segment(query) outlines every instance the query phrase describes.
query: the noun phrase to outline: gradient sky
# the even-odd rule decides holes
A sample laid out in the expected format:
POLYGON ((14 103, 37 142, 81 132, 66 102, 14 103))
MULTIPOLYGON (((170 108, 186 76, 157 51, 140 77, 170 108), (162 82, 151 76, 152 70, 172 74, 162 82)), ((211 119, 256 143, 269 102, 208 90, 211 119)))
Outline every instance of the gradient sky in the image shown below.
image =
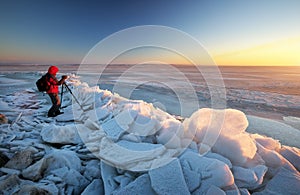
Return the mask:
MULTIPOLYGON (((153 0, 85 1, 72 1, 18 0, 0 0, 0 63, 36 63, 49 64, 80 63, 84 57, 93 46, 108 36, 123 29, 140 25, 162 25, 178 29, 189 34, 200 42, 212 56, 218 65, 300 65, 300 0, 188 0, 184 1, 172 0, 153 0)), ((168 59, 163 59, 172 63, 185 63, 170 55, 168 59)), ((145 50, 145 53, 139 55, 152 55, 145 50)), ((117 47, 119 43, 115 43, 112 47, 117 47)), ((133 58, 138 56, 129 55, 133 58)))

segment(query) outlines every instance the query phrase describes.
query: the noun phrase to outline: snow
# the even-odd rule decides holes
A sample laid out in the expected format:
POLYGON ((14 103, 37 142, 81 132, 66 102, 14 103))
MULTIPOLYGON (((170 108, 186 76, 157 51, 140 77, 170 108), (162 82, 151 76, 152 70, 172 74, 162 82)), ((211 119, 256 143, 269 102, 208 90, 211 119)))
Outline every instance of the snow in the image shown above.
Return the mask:
POLYGON ((232 170, 234 177, 236 185, 241 188, 246 188, 251 190, 256 188, 262 184, 264 175, 267 171, 267 167, 263 165, 258 165, 258 166, 248 169, 242 167, 234 166, 233 166, 232 170))
POLYGON ((104 191, 106 194, 110 194, 117 188, 117 184, 114 180, 114 177, 118 176, 116 168, 113 167, 107 164, 102 161, 101 164, 101 174, 104 186, 104 191))
MULTIPOLYGON (((192 172, 196 172, 192 175, 199 177, 200 175, 200 187, 195 190, 198 193, 202 194, 206 192, 211 185, 214 185, 218 187, 225 188, 229 187, 234 184, 234 178, 232 172, 231 172, 229 167, 224 163, 218 160, 205 157, 198 154, 194 152, 188 151, 186 151, 180 158, 181 164, 185 164, 185 169, 182 170, 184 170, 188 167, 192 172)), ((194 178, 190 178, 189 180, 194 180, 194 178)), ((190 175, 186 173, 185 173, 185 175, 190 175)))
POLYGON ((131 120, 127 120, 126 122, 120 124, 121 121, 115 118, 110 120, 101 126, 103 130, 104 130, 107 135, 107 137, 114 141, 120 140, 119 139, 125 132, 128 128, 128 124, 130 121, 131 120))
POLYGON ((132 182, 125 186, 125 187, 118 190, 113 193, 115 195, 132 194, 155 194, 155 192, 151 186, 151 183, 150 178, 148 174, 144 174, 138 177, 132 182))
POLYGON ((300 150, 298 148, 286 146, 283 146, 279 151, 280 154, 290 162, 291 162, 298 171, 300 171, 300 150))
POLYGON ((158 135, 157 136, 157 143, 163 144, 165 147, 170 148, 175 148, 173 149, 179 148, 182 146, 184 146, 185 145, 181 143, 181 138, 185 138, 183 136, 184 131, 183 130, 183 126, 178 120, 172 119, 167 119, 161 124, 161 128, 158 135))
POLYGON ((223 156, 219 154, 210 152, 206 154, 205 157, 216 159, 223 162, 228 166, 229 166, 230 170, 232 168, 232 164, 230 160, 223 156))
POLYGON ((279 169, 279 171, 267 184, 265 188, 265 189, 260 192, 254 193, 255 194, 298 194, 300 191, 300 173, 295 171, 293 172, 283 167, 279 169))
POLYGON ((84 195, 99 194, 104 194, 103 187, 103 185, 102 180, 98 179, 96 179, 92 181, 85 189, 81 194, 84 195))
POLYGON ((188 194, 189 192, 188 188, 183 175, 180 163, 178 159, 175 159, 166 165, 162 167, 155 169, 150 169, 149 174, 150 178, 152 187, 157 194, 188 194))
POLYGON ((245 114, 240 111, 231 109, 221 110, 215 110, 208 108, 203 108, 193 113, 191 117, 185 120, 183 124, 185 129, 185 133, 189 136, 195 137, 197 144, 203 144, 199 146, 205 145, 207 147, 199 147, 200 154, 202 154, 210 150, 217 141, 219 136, 223 137, 225 139, 227 138, 232 140, 234 136, 237 136, 244 132, 248 124, 245 114))
MULTIPOLYGON (((232 109, 221 110, 208 108, 203 108, 196 111, 190 116, 182 120, 144 101, 127 99, 115 93, 95 87, 91 87, 86 83, 82 83, 79 77, 70 74, 69 85, 80 104, 75 101, 70 93, 66 93, 63 100, 64 114, 51 118, 46 117, 50 103, 38 97, 32 88, 2 97, 0 102, 1 110, 13 123, 0 125, 0 153, 5 155, 10 159, 6 165, 0 168, 0 190, 3 194, 24 193, 34 190, 40 193, 61 194, 251 194, 296 194, 300 192, 300 169, 299 131, 291 126, 275 121, 247 115, 238 110, 232 109)), ((296 126, 298 119, 289 117, 285 119, 296 126)), ((13 82, 2 77, 5 82, 13 82)))
POLYGON ((57 126, 53 124, 54 125, 44 126, 46 127, 42 129, 41 134, 43 141, 50 143, 69 144, 76 144, 81 143, 81 140, 76 128, 75 125, 57 126))
POLYGON ((212 150, 212 151, 222 155, 227 158, 232 162, 241 165, 247 161, 247 159, 252 159, 256 152, 256 147, 255 143, 249 134, 245 133, 245 129, 248 127, 248 122, 245 114, 240 111, 231 109, 221 110, 215 110, 207 108, 197 110, 189 119, 184 120, 185 133, 191 136, 194 132, 196 141, 199 147, 199 153, 204 154, 209 151, 212 150))

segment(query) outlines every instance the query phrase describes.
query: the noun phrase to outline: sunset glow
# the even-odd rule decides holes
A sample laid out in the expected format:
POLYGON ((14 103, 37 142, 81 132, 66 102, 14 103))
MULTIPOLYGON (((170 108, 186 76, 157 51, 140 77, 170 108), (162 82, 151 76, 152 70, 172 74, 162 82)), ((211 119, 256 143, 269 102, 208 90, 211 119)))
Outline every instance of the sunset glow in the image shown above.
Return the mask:
POLYGON ((295 38, 291 38, 272 42, 241 50, 235 51, 230 52, 219 55, 214 55, 214 58, 217 64, 222 65, 258 65, 266 66, 270 65, 275 66, 295 66, 300 65, 300 57, 299 53, 300 49, 300 36, 295 38))

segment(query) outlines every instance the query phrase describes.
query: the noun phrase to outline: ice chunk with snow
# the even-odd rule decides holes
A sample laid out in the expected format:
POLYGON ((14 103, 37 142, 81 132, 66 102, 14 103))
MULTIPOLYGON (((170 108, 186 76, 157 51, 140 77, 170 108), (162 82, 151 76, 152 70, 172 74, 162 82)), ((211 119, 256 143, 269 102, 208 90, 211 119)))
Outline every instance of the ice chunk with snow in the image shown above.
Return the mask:
POLYGON ((110 114, 109 110, 106 108, 95 107, 94 109, 84 112, 84 115, 90 120, 94 122, 99 122, 103 123, 101 122, 106 119, 110 114))
POLYGON ((299 143, 300 137, 300 131, 290 126, 280 122, 268 119, 260 118, 261 117, 251 116, 247 115, 248 121, 249 121, 249 125, 247 129, 247 132, 254 133, 256 133, 270 137, 274 138, 272 139, 280 140, 282 144, 285 144, 290 146, 294 146, 298 148, 300 148, 300 141, 299 143))
POLYGON ((79 121, 80 119, 81 114, 82 116, 83 111, 81 109, 77 110, 72 108, 73 107, 69 107, 65 109, 63 109, 63 111, 64 113, 55 117, 55 119, 59 122, 64 122, 79 121))
POLYGON ((99 130, 100 128, 100 127, 97 123, 93 121, 88 118, 84 123, 84 125, 88 128, 92 130, 99 130))
POLYGON ((103 120, 107 117, 108 117, 110 113, 107 108, 96 108, 95 110, 96 116, 98 121, 102 121, 103 120))
POLYGON ((53 170, 64 167, 68 167, 69 169, 73 169, 77 171, 81 171, 81 162, 79 158, 77 156, 75 152, 70 151, 58 150, 54 150, 54 151, 43 158, 32 165, 23 170, 22 173, 23 177, 33 180, 37 180, 48 174, 53 170))
POLYGON ((124 174, 125 175, 121 175, 114 177, 114 180, 119 184, 119 188, 122 188, 126 186, 131 182, 133 181, 133 178, 131 176, 124 174))
POLYGON ((18 152, 6 163, 5 167, 7 168, 11 168, 15 169, 22 170, 29 166, 33 161, 33 153, 32 149, 28 148, 26 149, 18 152))
POLYGON ((207 108, 203 108, 193 113, 191 117, 189 118, 188 129, 195 130, 197 139, 202 141, 207 131, 208 132, 213 132, 218 134, 220 133, 224 135, 235 135, 244 132, 248 125, 248 121, 245 114, 238 110, 231 109, 219 110, 207 108))
POLYGON ((102 124, 101 128, 104 130, 107 135, 107 137, 114 141, 120 140, 118 139, 125 133, 127 129, 122 129, 124 128, 120 126, 116 120, 117 119, 112 119, 106 122, 107 123, 102 124))
POLYGON ((150 178, 152 187, 157 194, 189 194, 189 191, 185 181, 180 163, 178 159, 173 160, 173 161, 162 167, 150 170, 149 173, 150 178))
POLYGON ((77 144, 82 142, 77 130, 77 128, 75 124, 71 124, 71 125, 62 126, 50 125, 42 129, 41 133, 42 139, 46 142, 50 143, 69 144, 77 144))
POLYGON ((265 148, 259 144, 257 144, 258 148, 258 153, 262 158, 264 160, 267 167, 270 168, 276 169, 279 168, 288 162, 287 160, 283 158, 280 154, 275 151, 271 150, 265 148))
POLYGON ((250 195, 249 191, 247 190, 249 189, 243 188, 237 188, 235 189, 225 190, 226 195, 250 195))
POLYGON ((130 141, 133 142, 138 142, 136 143, 141 142, 141 140, 142 140, 140 136, 135 135, 131 133, 123 135, 121 139, 124 140, 130 141))
POLYGON ((100 165, 100 164, 99 160, 92 160, 90 161, 86 164, 84 174, 83 174, 88 180, 92 181, 92 180, 100 177, 101 176, 100 165))
POLYGON ((104 194, 104 192, 103 183, 101 179, 94 179, 85 189, 81 194, 82 195, 89 195, 94 194, 92 195, 100 194, 98 195, 103 194, 104 194))
POLYGON ((265 194, 299 194, 300 190, 300 173, 297 171, 292 171, 283 167, 281 168, 280 168, 278 173, 267 183, 265 189, 259 192, 254 193, 252 193, 256 195, 260 194, 264 195, 265 194))
POLYGON ((18 185, 22 182, 21 181, 20 178, 16 175, 6 175, 8 176, 3 176, 5 177, 0 179, 2 179, 0 182, 0 192, 2 192, 4 194, 12 194, 16 191, 20 189, 18 185))
POLYGON ((212 149, 213 152, 220 154, 224 156, 230 160, 233 164, 237 164, 241 165, 245 163, 248 159, 252 159, 256 153, 256 147, 255 143, 251 137, 244 132, 248 125, 248 122, 245 114, 240 111, 231 109, 219 110, 205 108, 197 111, 193 113, 191 117, 184 121, 185 135, 192 138, 194 133, 194 139, 198 144, 200 154, 206 153, 212 149))
POLYGON ((233 172, 236 185, 240 188, 246 188, 252 190, 257 188, 262 184, 264 176, 267 170, 267 167, 263 165, 258 165, 258 166, 251 168, 247 169, 242 167, 234 166, 233 166, 232 170, 233 172))
POLYGON ((111 164, 119 168, 133 170, 137 171, 146 170, 150 168, 155 164, 155 160, 162 158, 162 161, 166 161, 178 152, 177 150, 167 152, 165 147, 161 145, 155 146, 153 147, 154 144, 146 144, 148 143, 141 144, 143 151, 137 151, 141 149, 138 143, 130 142, 132 143, 124 141, 120 143, 127 143, 122 146, 116 143, 105 137, 101 141, 99 156, 111 164), (148 150, 150 145, 151 149, 152 150, 148 150), (162 155, 165 155, 163 159, 162 155))
POLYGON ((18 194, 30 194, 34 192, 34 193, 39 194, 49 194, 49 192, 47 190, 40 188, 36 186, 30 185, 23 185, 19 191, 18 190, 18 194))
POLYGON ((237 135, 245 131, 248 125, 247 119, 244 113, 240 111, 232 109, 219 110, 207 108, 203 108, 193 113, 191 117, 185 120, 183 124, 185 129, 185 134, 188 136, 193 137, 198 143, 202 143, 205 147, 205 149, 200 149, 201 154, 207 152, 214 144, 220 135, 232 136, 237 135))
POLYGON ((114 195, 132 194, 143 194, 152 195, 156 194, 154 190, 152 189, 151 184, 150 178, 148 174, 144 174, 135 179, 135 180, 124 187, 120 189, 113 192, 114 195))
POLYGON ((34 192, 38 194, 58 194, 58 190, 54 183, 49 181, 48 182, 47 184, 43 183, 36 183, 28 180, 24 180, 20 179, 17 175, 10 175, 2 177, 0 180, 0 192, 5 195, 8 194, 31 194, 34 192))
POLYGON ((70 186, 72 186, 74 191, 74 194, 78 194, 84 190, 84 189, 88 184, 89 183, 88 180, 77 171, 73 169, 68 169, 65 167, 63 168, 59 168, 57 171, 53 170, 52 173, 58 173, 58 175, 64 182, 70 186))
POLYGON ((116 168, 109 165, 102 161, 101 162, 101 174, 104 186, 104 193, 106 194, 110 194, 116 189, 118 185, 117 184, 114 180, 114 176, 115 178, 118 174, 116 168))
POLYGON ((200 187, 201 183, 201 173, 195 171, 191 169, 190 165, 189 165, 188 161, 182 160, 181 163, 181 165, 183 172, 184 177, 189 190, 191 192, 195 191, 196 189, 200 187))
POLYGON ((153 135, 156 131, 157 130, 156 127, 158 125, 158 121, 152 117, 146 116, 144 116, 140 114, 138 114, 134 121, 130 126, 129 132, 139 136, 144 136, 153 135))
POLYGON ((72 151, 62 150, 53 150, 53 152, 45 156, 49 164, 48 169, 48 171, 58 168, 66 166, 71 169, 73 169, 80 172, 82 167, 81 166, 81 162, 76 153, 72 151), (53 163, 54 162, 56 163, 53 163))
POLYGON ((181 143, 181 139, 179 139, 183 137, 183 127, 181 123, 177 120, 173 119, 168 119, 162 122, 162 126, 157 137, 157 142, 164 145, 168 148, 179 148, 182 146, 186 146, 187 148, 188 144, 193 140, 189 139, 188 142, 182 145, 181 143))
POLYGON ((204 156, 210 158, 211 158, 219 160, 223 162, 229 166, 229 168, 232 168, 232 164, 230 160, 223 156, 219 154, 211 152, 208 153, 204 156))
MULTIPOLYGON (((48 194, 58 194, 59 191, 56 185, 52 182, 48 181, 47 183, 41 183, 43 182, 33 184, 33 186, 34 186, 41 189, 45 190, 48 194)), ((28 182, 23 181, 24 184, 28 182)))
POLYGON ((124 123, 123 120, 125 120, 129 126, 129 128, 127 128, 128 132, 132 133, 139 136, 144 136, 151 135, 155 133, 159 127, 159 123, 157 117, 153 112, 155 109, 152 105, 141 101, 126 101, 128 102, 123 102, 124 105, 119 109, 121 109, 121 113, 116 116, 117 120, 122 122, 118 122, 120 123, 124 123), (117 119, 121 117, 121 119, 117 119))
POLYGON ((272 139, 274 138, 264 136, 257 134, 252 134, 251 137, 255 139, 256 143, 257 142, 265 148, 270 150, 274 150, 276 151, 280 149, 281 147, 281 145, 279 141, 277 140, 272 139))
POLYGON ((95 107, 101 107, 103 104, 102 98, 104 94, 104 93, 102 90, 101 92, 95 93, 94 100, 95 107))
POLYGON ((220 154, 224 156, 229 159, 232 163, 238 165, 242 165, 247 162, 247 159, 251 159, 255 156, 257 148, 255 143, 249 135, 245 133, 241 133, 241 134, 233 136, 226 136, 220 135, 212 149, 213 152, 220 154))
POLYGON ((9 175, 14 175, 12 174, 19 175, 21 174, 21 171, 16 169, 2 167, 0 168, 0 172, 5 173, 9 175))
POLYGON ((181 164, 185 163, 186 164, 187 162, 191 170, 200 174, 201 176, 201 187, 196 190, 200 193, 205 193, 209 188, 212 185, 222 188, 230 186, 234 184, 234 178, 231 172, 229 167, 224 163, 216 159, 213 159, 202 156, 194 152, 188 150, 180 156, 180 160, 181 164))
POLYGON ((207 195, 211 194, 218 195, 226 195, 226 193, 220 188, 216 186, 212 185, 211 185, 207 191, 206 193, 207 195))
POLYGON ((175 135, 179 137, 183 137, 184 131, 183 127, 181 122, 175 119, 167 119, 161 122, 161 128, 159 132, 159 135, 164 134, 168 134, 175 135))
POLYGON ((116 141, 129 129, 129 125, 133 122, 137 114, 136 112, 128 110, 124 110, 112 119, 106 122, 101 126, 102 128, 106 133, 108 138, 109 138, 114 141, 116 141))
POLYGON ((6 102, 1 99, 0 100, 0 111, 3 112, 11 112, 12 111, 7 102, 6 102))
POLYGON ((300 149, 294 147, 284 146, 280 149, 279 153, 285 158, 299 171, 300 171, 300 149))
POLYGON ((175 134, 171 137, 168 136, 171 134, 161 134, 161 135, 157 137, 157 141, 159 144, 163 144, 166 148, 174 148, 172 149, 180 148, 181 146, 181 142, 180 138, 175 135, 175 134))
POLYGON ((148 151, 157 149, 163 146, 160 144, 143 143, 139 143, 127 141, 126 140, 122 140, 117 142, 118 145, 129 150, 136 151, 148 151))
POLYGON ((38 161, 32 165, 28 167, 22 171, 22 176, 25 178, 35 181, 43 177, 44 172, 47 167, 46 162, 46 160, 47 159, 43 158, 42 159, 38 161))

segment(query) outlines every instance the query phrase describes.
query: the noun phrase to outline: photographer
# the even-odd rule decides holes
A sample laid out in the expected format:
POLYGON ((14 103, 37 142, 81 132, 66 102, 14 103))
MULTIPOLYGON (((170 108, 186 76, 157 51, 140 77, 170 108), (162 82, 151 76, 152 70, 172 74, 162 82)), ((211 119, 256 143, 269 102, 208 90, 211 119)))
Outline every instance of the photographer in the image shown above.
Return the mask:
POLYGON ((50 98, 52 103, 52 107, 49 109, 48 113, 48 117, 54 117, 58 115, 64 113, 59 110, 61 102, 60 103, 59 94, 58 96, 59 91, 58 89, 59 85, 63 84, 64 82, 67 78, 66 74, 62 76, 61 80, 58 81, 58 79, 56 77, 57 72, 59 71, 58 67, 54 66, 50 66, 46 75, 47 81, 49 85, 49 89, 46 91, 50 98))

